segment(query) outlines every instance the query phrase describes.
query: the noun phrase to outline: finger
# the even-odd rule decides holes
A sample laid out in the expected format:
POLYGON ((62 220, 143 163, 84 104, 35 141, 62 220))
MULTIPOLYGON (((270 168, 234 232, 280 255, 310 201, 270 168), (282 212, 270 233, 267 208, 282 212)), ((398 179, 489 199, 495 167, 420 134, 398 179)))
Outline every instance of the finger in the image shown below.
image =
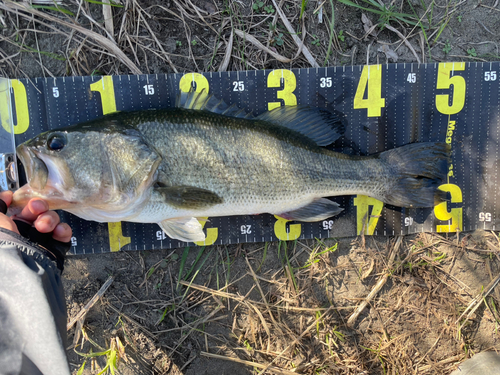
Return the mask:
POLYGON ((29 201, 27 205, 22 209, 21 213, 15 216, 16 220, 17 219, 23 220, 27 222, 32 223, 37 219, 39 215, 43 213, 48 211, 49 207, 47 203, 40 199, 35 198, 29 201))
POLYGON ((8 207, 11 204, 12 200, 13 193, 10 191, 2 191, 4 192, 0 192, 0 199, 4 201, 8 207))
POLYGON ((0 227, 14 232, 18 234, 19 234, 18 228, 12 220, 6 216, 0 214, 0 227))
POLYGON ((68 242, 71 240, 72 234, 72 230, 70 226, 65 223, 61 223, 56 226, 56 227, 53 232, 53 238, 58 241, 63 242, 68 242))
POLYGON ((48 211, 40 214, 34 223, 35 228, 41 233, 48 233, 53 231, 60 222, 60 219, 57 213, 53 211, 48 211))

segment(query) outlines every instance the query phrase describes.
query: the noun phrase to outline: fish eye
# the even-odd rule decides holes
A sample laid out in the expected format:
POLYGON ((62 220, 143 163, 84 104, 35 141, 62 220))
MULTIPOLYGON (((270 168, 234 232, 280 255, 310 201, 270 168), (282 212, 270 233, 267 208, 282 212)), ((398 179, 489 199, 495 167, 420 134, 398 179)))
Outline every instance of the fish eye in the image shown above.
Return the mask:
POLYGON ((65 146, 67 142, 65 135, 61 134, 53 134, 48 138, 47 142, 47 146, 49 150, 56 151, 61 151, 65 146))

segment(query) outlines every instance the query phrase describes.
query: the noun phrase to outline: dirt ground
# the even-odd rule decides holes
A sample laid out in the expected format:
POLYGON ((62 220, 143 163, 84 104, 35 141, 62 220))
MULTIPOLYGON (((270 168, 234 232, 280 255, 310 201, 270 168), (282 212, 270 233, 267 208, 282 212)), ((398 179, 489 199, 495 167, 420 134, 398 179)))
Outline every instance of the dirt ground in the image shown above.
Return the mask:
MULTIPOLYGON (((63 274, 70 323, 110 277, 109 288, 68 332, 72 344, 68 352, 73 374, 119 373, 124 374, 248 374, 255 373, 300 374, 448 374, 473 353, 499 348, 500 292, 493 283, 500 273, 500 241, 497 233, 480 231, 455 235, 423 234, 401 238, 369 237, 327 240, 216 246, 201 248, 128 252, 69 257, 63 274)), ((500 12, 499 0, 402 0, 386 1, 307 1, 301 17, 301 2, 173 0, 164 2, 123 0, 112 8, 97 2, 71 0, 58 7, 55 2, 33 8, 19 2, 0 1, 0 73, 9 78, 261 69, 368 64, 391 62, 484 61, 500 60, 500 12), (295 42, 285 23, 290 23, 300 41, 295 42), (351 4, 358 4, 370 10, 361 10, 351 4), (112 17, 104 17, 103 11, 111 12, 112 17)))

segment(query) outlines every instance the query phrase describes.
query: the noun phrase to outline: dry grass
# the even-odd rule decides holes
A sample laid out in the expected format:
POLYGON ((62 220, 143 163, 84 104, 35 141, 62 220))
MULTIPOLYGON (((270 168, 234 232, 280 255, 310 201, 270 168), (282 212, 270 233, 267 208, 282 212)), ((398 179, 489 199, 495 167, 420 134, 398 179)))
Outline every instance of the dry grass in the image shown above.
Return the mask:
MULTIPOLYGON (((418 24, 410 25, 390 17, 380 23, 376 14, 365 12, 369 17, 353 22, 342 16, 348 12, 356 14, 356 8, 338 3, 336 7, 337 14, 332 10, 333 1, 316 4, 308 4, 301 18, 301 2, 287 1, 221 2, 174 0, 168 6, 147 0, 127 0, 109 5, 73 0, 45 5, 34 5, 9 0, 0 2, 1 22, 4 32, 0 37, 3 44, 0 59, 2 75, 15 78, 32 77, 36 70, 44 76, 79 75, 101 74, 106 75, 198 71, 214 71, 277 68, 296 68, 366 62, 373 63, 384 56, 381 52, 373 61, 373 44, 386 45, 384 50, 396 52, 404 45, 410 50, 409 59, 420 62, 447 59, 442 51, 445 41, 441 35, 460 13, 465 1, 424 1, 410 6, 406 0, 392 1, 393 11, 402 12, 418 24), (366 33, 353 32, 365 27, 366 33), (348 43, 344 41, 345 36, 353 41, 348 43), (26 60, 33 60, 34 67, 26 60)), ((480 56, 466 55, 467 45, 457 45, 462 50, 449 55, 455 58, 462 56, 477 61, 485 60, 480 56)), ((498 57, 497 37, 488 42, 481 40, 481 44, 496 46, 498 57)), ((480 4, 484 9, 495 8, 480 4)), ((495 35, 484 23, 486 30, 495 35)))
POLYGON ((157 373, 179 373, 199 356, 221 362, 247 365, 257 373, 292 374, 424 374, 449 373, 460 362, 475 352, 498 347, 498 292, 481 286, 498 280, 500 272, 498 237, 488 231, 448 238, 440 235, 423 234, 412 239, 399 238, 382 242, 369 238, 364 245, 361 238, 340 245, 338 249, 319 242, 307 242, 271 244, 265 256, 262 246, 242 254, 228 252, 224 247, 216 247, 215 262, 207 263, 195 278, 181 279, 179 291, 175 290, 175 273, 180 271, 178 262, 172 262, 147 277, 151 268, 144 267, 144 282, 137 286, 129 286, 117 294, 119 286, 104 299, 100 314, 106 315, 110 321, 119 321, 121 328, 113 331, 126 345, 128 355, 157 373), (155 291, 159 279, 167 286, 155 291), (492 275, 481 272, 483 268, 490 270, 492 275), (351 318, 358 309, 356 319, 351 318), (149 287, 148 298, 144 292, 149 287))

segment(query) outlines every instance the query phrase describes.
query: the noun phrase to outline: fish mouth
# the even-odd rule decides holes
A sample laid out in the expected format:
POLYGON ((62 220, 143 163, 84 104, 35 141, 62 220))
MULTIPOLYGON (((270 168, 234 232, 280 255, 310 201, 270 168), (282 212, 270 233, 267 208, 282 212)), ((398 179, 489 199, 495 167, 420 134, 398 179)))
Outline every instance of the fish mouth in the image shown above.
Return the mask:
POLYGON ((50 178, 49 166, 37 155, 41 155, 36 150, 23 144, 16 149, 18 159, 24 168, 27 183, 14 192, 12 204, 9 208, 9 214, 19 214, 24 206, 25 207, 32 198, 41 198, 47 202, 50 210, 57 209, 64 209, 72 206, 74 203, 66 200, 63 194, 50 178))
POLYGON ((27 184, 33 189, 37 191, 43 190, 46 186, 49 174, 48 168, 43 160, 38 157, 34 151, 30 148, 23 144, 18 146, 16 152, 17 152, 17 156, 23 165, 26 176, 27 184))

